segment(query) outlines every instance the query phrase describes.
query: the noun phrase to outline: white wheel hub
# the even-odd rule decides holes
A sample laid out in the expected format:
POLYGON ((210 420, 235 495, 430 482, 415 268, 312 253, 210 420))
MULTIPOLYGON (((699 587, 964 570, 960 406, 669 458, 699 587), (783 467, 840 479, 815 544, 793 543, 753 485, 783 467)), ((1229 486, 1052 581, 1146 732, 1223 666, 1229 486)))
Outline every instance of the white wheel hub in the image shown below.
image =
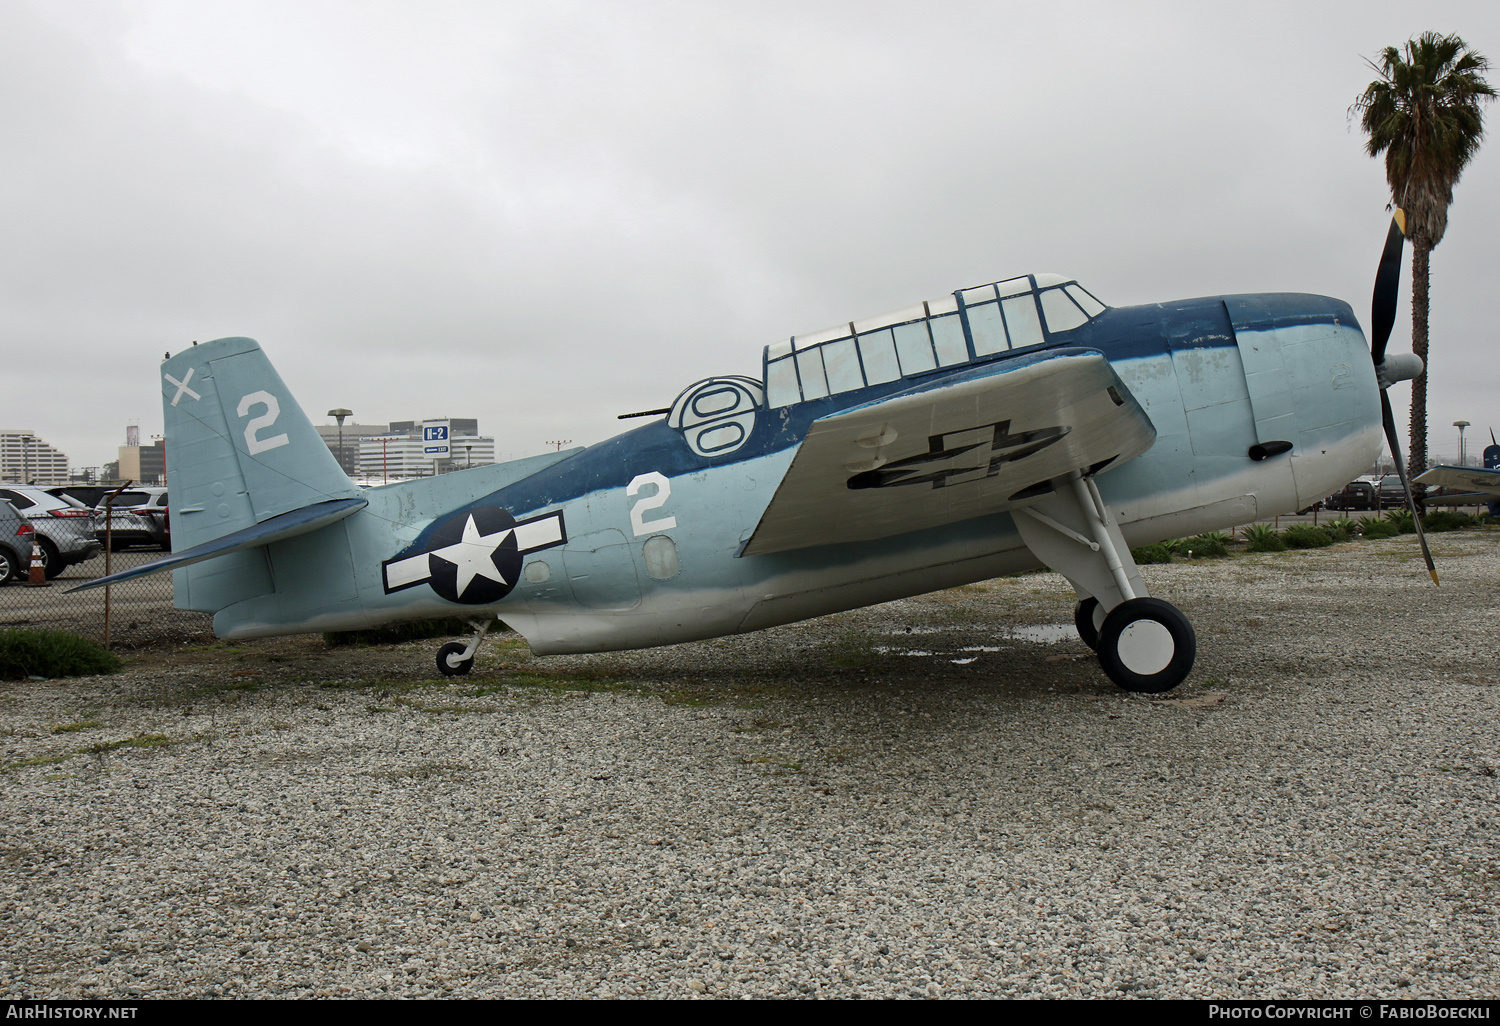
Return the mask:
POLYGON ((1170 664, 1175 654, 1176 646, 1171 633, 1165 625, 1150 619, 1141 619, 1130 624, 1120 633, 1117 649, 1118 656, 1125 668, 1138 675, 1148 676, 1160 673, 1170 664))

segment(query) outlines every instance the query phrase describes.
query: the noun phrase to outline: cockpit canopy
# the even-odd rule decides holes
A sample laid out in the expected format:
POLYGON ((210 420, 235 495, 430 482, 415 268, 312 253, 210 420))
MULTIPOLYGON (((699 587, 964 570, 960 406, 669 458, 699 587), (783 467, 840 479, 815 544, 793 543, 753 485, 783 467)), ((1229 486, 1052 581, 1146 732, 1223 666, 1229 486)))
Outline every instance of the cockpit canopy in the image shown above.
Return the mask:
POLYGON ((958 292, 892 313, 797 336, 765 347, 764 370, 767 407, 776 408, 951 367, 1006 350, 1042 344, 1048 334, 1076 329, 1108 308, 1074 281, 1051 273, 1019 277, 958 292))

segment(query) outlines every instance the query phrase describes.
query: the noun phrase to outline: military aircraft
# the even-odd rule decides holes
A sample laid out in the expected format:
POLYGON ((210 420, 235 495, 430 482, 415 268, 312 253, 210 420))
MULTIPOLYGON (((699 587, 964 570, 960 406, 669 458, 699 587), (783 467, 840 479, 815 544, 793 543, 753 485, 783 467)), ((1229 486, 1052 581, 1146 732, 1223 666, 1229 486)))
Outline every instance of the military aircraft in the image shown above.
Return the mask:
POLYGON ((1492 444, 1483 450, 1484 468, 1438 465, 1430 468, 1414 479, 1416 484, 1452 489, 1458 494, 1442 496, 1439 501, 1447 505, 1488 503, 1490 515, 1500 515, 1500 444, 1496 444, 1492 430, 1492 444))
POLYGON ((182 350, 160 367, 173 500, 173 556, 84 585, 90 587, 171 568, 177 607, 212 612, 219 637, 240 638, 361 628, 405 620, 467 616, 475 633, 437 652, 442 674, 468 673, 488 625, 501 618, 539 655, 641 648, 735 634, 1042 567, 1064 574, 1078 595, 1074 621, 1108 677, 1128 691, 1165 692, 1187 677, 1197 653, 1193 626, 1174 605, 1149 596, 1130 547, 1225 528, 1311 504, 1368 467, 1379 449, 1382 414, 1394 450, 1395 436, 1384 388, 1421 372, 1419 359, 1384 355, 1394 313, 1402 235, 1397 214, 1377 276, 1373 353, 1346 302, 1305 294, 1232 295, 1113 309, 1070 278, 1036 273, 971 287, 893 312, 766 345, 758 376, 717 376, 688 386, 659 418, 595 445, 379 487, 358 488, 347 478, 255 341, 229 337, 182 350))

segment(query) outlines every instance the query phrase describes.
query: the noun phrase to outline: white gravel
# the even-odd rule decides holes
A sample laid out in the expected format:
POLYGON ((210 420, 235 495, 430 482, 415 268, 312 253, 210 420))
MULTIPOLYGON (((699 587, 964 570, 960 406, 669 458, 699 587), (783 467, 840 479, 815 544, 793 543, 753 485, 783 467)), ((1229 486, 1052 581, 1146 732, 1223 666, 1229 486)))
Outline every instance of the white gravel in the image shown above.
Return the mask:
POLYGON ((1500 532, 1435 536, 1445 585, 1433 590, 1405 538, 1329 550, 1145 568, 1150 587, 1193 617, 1201 647, 1195 675, 1164 702, 1115 690, 1075 637, 1051 644, 1008 635, 1009 627, 1068 623, 1072 599, 1059 577, 1034 574, 724 641, 619 655, 531 660, 512 641, 487 646, 470 678, 435 680, 432 643, 349 651, 302 639, 147 655, 120 676, 0 686, 0 997, 630 996, 1460 998, 1500 993, 1496 929, 1500 676, 1500 532))

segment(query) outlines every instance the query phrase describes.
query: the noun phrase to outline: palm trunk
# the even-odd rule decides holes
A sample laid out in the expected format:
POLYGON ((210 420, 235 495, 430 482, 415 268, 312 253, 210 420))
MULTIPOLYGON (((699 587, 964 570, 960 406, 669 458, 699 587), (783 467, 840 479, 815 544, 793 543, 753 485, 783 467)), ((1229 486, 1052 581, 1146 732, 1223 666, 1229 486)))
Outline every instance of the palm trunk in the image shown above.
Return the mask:
POLYGON ((1428 336, 1429 296, 1429 262, 1431 246, 1418 236, 1413 241, 1412 305, 1412 350, 1424 363, 1424 372, 1412 381, 1408 474, 1414 478, 1427 469, 1427 419, 1426 415, 1427 383, 1430 375, 1428 336))

